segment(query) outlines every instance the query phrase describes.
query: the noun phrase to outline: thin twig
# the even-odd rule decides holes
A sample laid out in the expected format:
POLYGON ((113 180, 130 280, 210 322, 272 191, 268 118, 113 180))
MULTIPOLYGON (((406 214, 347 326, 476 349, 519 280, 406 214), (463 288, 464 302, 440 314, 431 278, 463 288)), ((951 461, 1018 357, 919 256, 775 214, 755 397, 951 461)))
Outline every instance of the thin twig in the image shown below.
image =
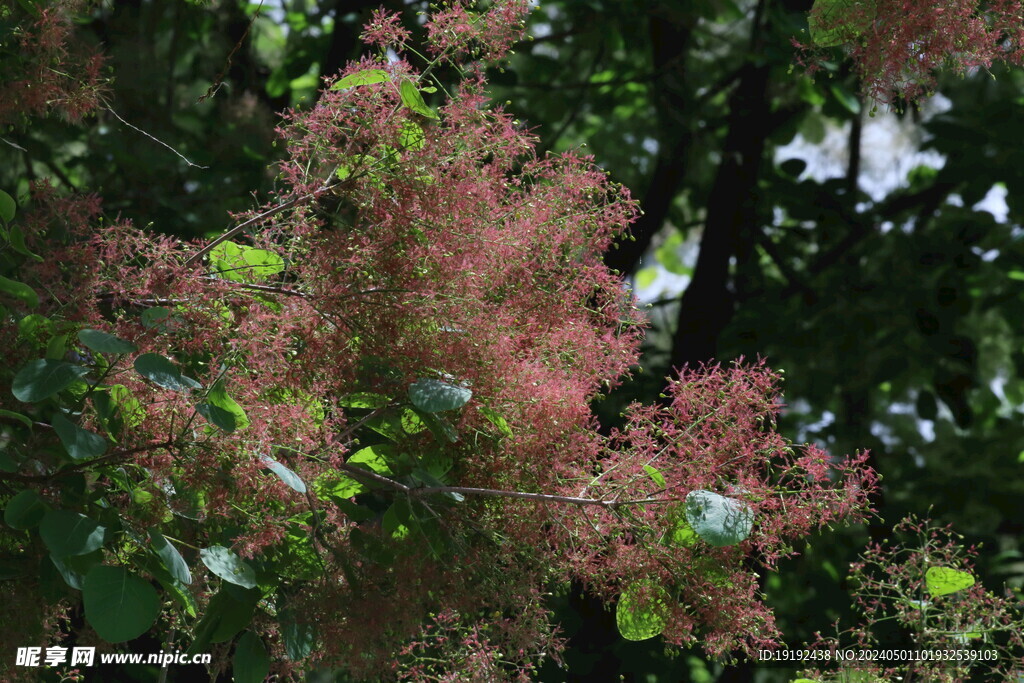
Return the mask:
POLYGON ((334 182, 314 191, 292 199, 255 216, 232 228, 212 241, 185 261, 185 266, 192 265, 204 257, 217 246, 242 232, 248 228, 290 208, 315 198, 323 193, 333 189, 342 183, 334 182))
POLYGON ((105 109, 126 126, 136 131, 162 146, 169 150, 185 162, 188 166, 203 169, 207 169, 210 167, 193 163, 183 155, 168 144, 160 140, 151 134, 128 122, 119 115, 111 106, 107 105, 105 109))
POLYGON ((76 464, 45 475, 25 475, 14 473, 0 472, 0 481, 38 482, 43 483, 50 481, 56 478, 82 470, 122 459, 137 453, 171 447, 174 443, 169 441, 114 452, 107 455, 76 464))
POLYGON ((654 498, 634 499, 622 501, 585 498, 578 497, 470 487, 450 486, 411 487, 379 474, 344 462, 337 467, 343 471, 354 476, 401 492, 415 498, 439 494, 456 494, 487 497, 509 498, 534 501, 544 503, 563 503, 581 506, 595 506, 612 509, 624 506, 647 504, 665 504, 677 502, 674 498, 654 498))

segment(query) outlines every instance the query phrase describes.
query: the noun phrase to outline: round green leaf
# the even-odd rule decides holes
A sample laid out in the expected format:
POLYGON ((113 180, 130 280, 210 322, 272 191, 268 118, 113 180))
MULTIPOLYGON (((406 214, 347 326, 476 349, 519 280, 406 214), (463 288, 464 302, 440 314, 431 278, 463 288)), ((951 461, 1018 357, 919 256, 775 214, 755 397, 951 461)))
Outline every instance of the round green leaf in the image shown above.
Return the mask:
POLYGON ((135 370, 144 377, 161 387, 176 391, 184 391, 192 389, 202 389, 201 385, 193 379, 182 375, 178 367, 168 359, 158 354, 152 353, 139 355, 134 364, 135 370))
POLYGON ((39 402, 65 389, 76 380, 85 376, 88 372, 87 368, 62 361, 46 359, 38 359, 28 363, 17 373, 12 383, 12 393, 18 400, 28 403, 39 402))
POLYGON ((50 422, 66 451, 73 460, 81 460, 97 457, 103 454, 107 447, 107 440, 101 436, 83 428, 71 422, 60 413, 55 413, 50 422))
POLYGON ((733 545, 746 539, 751 532, 754 518, 753 511, 745 502, 704 490, 693 490, 686 496, 686 519, 693 531, 709 544, 718 547, 733 545))
POLYGON ((414 406, 429 413, 458 409, 465 405, 472 396, 472 391, 466 388, 452 385, 435 379, 423 378, 416 381, 409 385, 408 391, 410 399, 414 406))
POLYGON ((625 640, 640 641, 655 637, 663 631, 668 621, 668 606, 671 598, 664 588, 650 581, 639 581, 626 587, 620 596, 616 610, 616 621, 619 632, 625 640))
POLYGON ((15 215, 16 207, 16 202, 9 194, 2 190, 0 190, 0 217, 4 222, 8 222, 12 221, 15 215))
POLYGON ((148 531, 152 548, 172 577, 186 586, 192 582, 191 574, 187 564, 177 549, 160 533, 151 527, 148 531))
POLYGON ((59 558, 74 555, 82 555, 93 551, 103 546, 106 528, 84 515, 68 510, 48 510, 43 517, 40 526, 40 535, 51 554, 59 558))
POLYGON ((230 241, 226 241, 219 244, 210 251, 210 259, 218 275, 225 279, 240 282, 257 282, 268 278, 284 270, 284 260, 280 256, 269 251, 235 243, 230 241))
POLYGON ((975 579, 971 573, 945 567, 930 567, 925 574, 925 581, 927 589, 932 597, 937 597, 954 593, 974 585, 975 579))
POLYGON ((214 574, 231 583, 247 588, 254 588, 257 584, 254 570, 231 550, 221 546, 213 546, 200 550, 200 556, 202 561, 214 574))
POLYGON ((386 406, 390 400, 387 396, 380 394, 369 392, 358 392, 341 397, 337 403, 343 407, 362 409, 374 409, 386 406))
POLYGON ((261 639, 254 633, 247 630, 239 639, 236 645, 233 660, 233 666, 234 680, 238 683, 263 683, 269 674, 270 660, 265 646, 261 639))
POLYGON ((102 331, 93 329, 84 329, 79 331, 78 336, 80 342, 91 350, 102 353, 117 354, 124 354, 136 352, 137 348, 134 344, 102 331))
POLYGON ((141 636, 155 623, 160 611, 160 601, 158 593, 149 583, 121 567, 101 566, 93 567, 86 575, 82 588, 85 616, 89 623, 104 640, 114 643, 127 641, 141 636))
POLYGON ((26 489, 15 495, 8 503, 4 512, 4 522, 13 529, 25 530, 33 527, 40 523, 48 508, 44 500, 34 491, 30 489, 26 489))

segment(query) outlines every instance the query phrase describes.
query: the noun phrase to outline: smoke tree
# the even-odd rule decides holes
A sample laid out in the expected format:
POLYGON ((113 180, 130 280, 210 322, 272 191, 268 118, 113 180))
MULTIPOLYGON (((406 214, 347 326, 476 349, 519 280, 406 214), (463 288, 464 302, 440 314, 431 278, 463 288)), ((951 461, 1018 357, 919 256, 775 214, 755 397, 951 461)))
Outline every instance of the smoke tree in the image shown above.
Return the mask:
POLYGON ((979 69, 988 69, 997 63, 1020 65, 1024 60, 1024 7, 1019 0, 998 0, 982 2, 977 0, 816 0, 808 18, 810 43, 805 44, 802 59, 813 74, 829 59, 828 48, 842 47, 852 62, 867 96, 877 101, 888 102, 899 98, 913 102, 934 92, 937 73, 943 68, 962 74, 979 69))
MULTIPOLYGON (((103 214, 95 196, 64 196, 43 182, 28 197, 0 194, 5 248, 0 259, 2 328, 0 498, 4 507, 1 641, 80 644, 129 653, 144 638, 168 650, 214 653, 213 673, 231 667, 242 681, 332 667, 358 679, 527 678, 535 663, 558 654, 563 645, 548 616, 547 593, 575 579, 615 607, 622 636, 701 646, 713 656, 744 654, 779 643, 771 613, 758 594, 756 566, 769 570, 814 528, 862 519, 876 480, 860 455, 847 459, 792 445, 775 431, 779 378, 760 362, 686 369, 670 380, 662 404, 630 406, 624 427, 602 436, 589 406, 636 365, 643 324, 632 297, 600 258, 638 213, 630 195, 579 153, 536 155, 533 135, 488 99, 479 59, 498 59, 519 36, 528 3, 511 0, 479 9, 453 2, 427 18, 428 55, 406 52, 407 35, 394 15, 379 10, 363 33, 373 52, 328 81, 315 107, 285 113, 278 131, 287 156, 275 170, 278 190, 216 239, 196 244, 162 237, 103 214), (442 66, 461 75, 454 90, 433 76, 442 66)), ((69 25, 61 2, 41 9, 31 3, 14 16, 33 31, 69 25)), ((66 79, 70 93, 85 82, 102 98, 91 67, 66 79)), ((45 112, 26 100, 21 116, 45 112)))

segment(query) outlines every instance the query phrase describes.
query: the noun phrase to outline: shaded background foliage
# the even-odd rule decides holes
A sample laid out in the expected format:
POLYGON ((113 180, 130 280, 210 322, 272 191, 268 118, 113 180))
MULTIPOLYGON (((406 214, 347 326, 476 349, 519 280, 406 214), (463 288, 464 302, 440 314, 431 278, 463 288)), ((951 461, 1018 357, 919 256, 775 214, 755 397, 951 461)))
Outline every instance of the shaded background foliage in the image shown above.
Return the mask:
MULTIPOLYGON (((866 529, 840 531, 810 540, 803 555, 763 581, 789 643, 798 646, 849 612, 846 567, 869 536, 879 541, 905 512, 930 513, 983 546, 978 575, 989 586, 1024 584, 1021 549, 1024 437, 1020 417, 1024 394, 1021 317, 1024 278, 1022 141, 1018 129, 1024 103, 1024 76, 1010 70, 939 81, 945 109, 897 113, 922 146, 943 155, 942 168, 914 167, 900 173, 898 187, 878 188, 864 170, 869 144, 865 131, 890 114, 862 100, 854 77, 838 58, 812 81, 793 70, 792 37, 803 38, 810 1, 790 0, 674 2, 670 0, 552 0, 533 16, 532 36, 507 64, 490 72, 495 95, 541 136, 543 150, 585 148, 640 199, 644 215, 634 228, 635 239, 606 254, 606 263, 644 284, 658 266, 682 276, 685 289, 654 301, 643 373, 598 408, 609 425, 631 398, 654 399, 670 366, 761 355, 787 375, 784 433, 817 441, 838 455, 867 447, 884 480, 878 520, 866 529), (837 158, 844 170, 832 178, 813 173, 816 159, 783 161, 777 151, 797 138, 818 150, 841 134, 845 139, 837 158), (1005 192, 1005 217, 977 206, 996 184, 1005 192)), ((114 75, 106 109, 79 128, 54 118, 4 132, 0 150, 0 186, 43 177, 68 188, 98 188, 107 211, 167 233, 193 237, 223 230, 230 212, 251 208, 250 191, 276 187, 266 165, 280 156, 272 135, 277 110, 312 103, 320 80, 360 53, 359 29, 379 2, 149 2, 104 2, 81 21, 84 36, 103 45, 114 75), (128 121, 177 150, 194 165, 143 134, 113 135, 128 121)), ((564 631, 571 636, 570 677, 621 674, 632 680, 775 680, 782 672, 707 663, 694 656, 665 657, 657 640, 626 644, 617 638, 613 617, 575 590, 555 598, 564 631)), ((416 37, 423 3, 392 2, 416 37)), ((547 669, 552 681, 567 674, 547 669)))

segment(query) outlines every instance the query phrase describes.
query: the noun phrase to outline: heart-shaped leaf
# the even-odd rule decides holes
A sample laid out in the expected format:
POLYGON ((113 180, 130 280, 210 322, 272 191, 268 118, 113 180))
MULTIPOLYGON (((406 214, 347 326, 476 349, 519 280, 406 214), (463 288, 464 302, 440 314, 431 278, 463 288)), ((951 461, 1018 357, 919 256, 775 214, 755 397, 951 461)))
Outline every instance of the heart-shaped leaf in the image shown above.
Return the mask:
POLYGON ((132 640, 143 634, 155 623, 160 611, 160 600, 157 591, 146 581, 123 568, 100 565, 91 569, 85 577, 82 589, 85 616, 88 622, 103 639, 113 643, 132 640))

